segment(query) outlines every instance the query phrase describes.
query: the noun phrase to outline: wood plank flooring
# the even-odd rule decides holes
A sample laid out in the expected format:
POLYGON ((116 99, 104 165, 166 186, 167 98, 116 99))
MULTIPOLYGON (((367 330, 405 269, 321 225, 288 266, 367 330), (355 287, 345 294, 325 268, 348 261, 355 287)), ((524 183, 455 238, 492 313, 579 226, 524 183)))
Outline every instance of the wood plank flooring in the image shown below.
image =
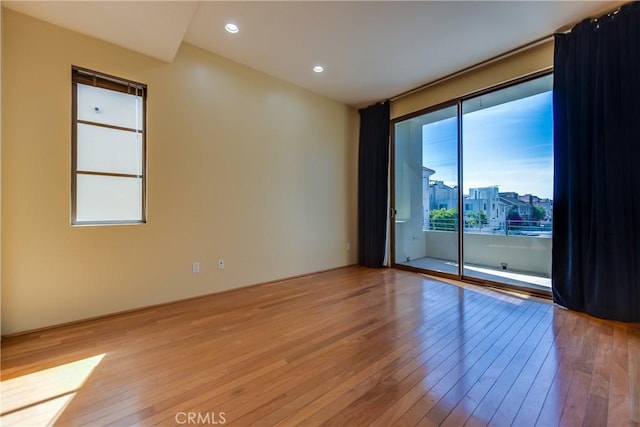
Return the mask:
POLYGON ((604 321, 558 308, 548 301, 514 296, 472 286, 457 286, 401 270, 351 267, 295 279, 252 287, 5 339, 2 343, 2 425, 127 426, 133 425, 324 426, 640 426, 640 325, 604 321))

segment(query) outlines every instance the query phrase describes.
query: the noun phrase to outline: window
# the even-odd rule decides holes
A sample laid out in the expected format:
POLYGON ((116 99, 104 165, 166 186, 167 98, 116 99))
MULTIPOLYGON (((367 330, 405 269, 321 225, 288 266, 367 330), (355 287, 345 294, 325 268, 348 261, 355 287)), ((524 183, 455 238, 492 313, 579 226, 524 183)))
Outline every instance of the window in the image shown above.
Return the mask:
POLYGON ((72 225, 145 223, 146 187, 145 182, 146 160, 146 85, 109 76, 73 66, 72 74, 72 225))
POLYGON ((463 255, 463 267, 467 276, 479 279, 486 279, 486 266, 510 270, 518 275, 500 279, 519 286, 533 286, 542 289, 550 287, 552 217, 543 222, 544 212, 534 211, 534 200, 546 199, 552 207, 553 189, 553 150, 552 97, 553 75, 548 75, 522 81, 463 100, 461 105, 463 128, 461 137, 463 146, 462 173, 465 189, 492 187, 498 198, 497 203, 504 206, 502 213, 495 218, 490 218, 486 211, 476 210, 473 215, 486 218, 469 222, 471 226, 464 228, 463 255), (518 244, 510 244, 502 250, 497 242, 511 239, 518 244))
MULTIPOLYGON (((498 203, 514 207, 512 215, 500 218, 490 224, 493 232, 502 234, 530 237, 551 238, 551 222, 541 225, 540 220, 546 215, 533 213, 534 200, 545 199, 552 205, 553 186, 552 74, 541 76, 463 100, 462 104, 463 124, 462 142, 463 146, 463 171, 465 190, 478 194, 477 187, 493 187, 498 196, 498 203)), ((480 232, 476 229, 467 232, 480 232)))
POLYGON ((394 263, 462 277, 548 291, 550 280, 553 210, 553 173, 552 74, 543 72, 467 96, 394 120, 393 147, 394 159, 394 207, 406 213, 403 221, 394 222, 394 263))

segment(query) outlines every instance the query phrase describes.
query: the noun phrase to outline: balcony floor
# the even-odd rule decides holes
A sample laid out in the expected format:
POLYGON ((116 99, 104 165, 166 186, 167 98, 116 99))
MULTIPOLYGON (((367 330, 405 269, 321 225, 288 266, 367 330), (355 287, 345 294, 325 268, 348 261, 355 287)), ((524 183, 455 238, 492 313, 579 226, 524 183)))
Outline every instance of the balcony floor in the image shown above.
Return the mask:
MULTIPOLYGON (((547 291, 551 291, 551 278, 531 273, 493 268, 488 266, 469 264, 464 264, 464 275, 470 278, 482 279, 516 286, 532 288, 547 291)), ((458 274, 458 263, 454 261, 425 257, 397 264, 423 269, 454 274, 458 274)))

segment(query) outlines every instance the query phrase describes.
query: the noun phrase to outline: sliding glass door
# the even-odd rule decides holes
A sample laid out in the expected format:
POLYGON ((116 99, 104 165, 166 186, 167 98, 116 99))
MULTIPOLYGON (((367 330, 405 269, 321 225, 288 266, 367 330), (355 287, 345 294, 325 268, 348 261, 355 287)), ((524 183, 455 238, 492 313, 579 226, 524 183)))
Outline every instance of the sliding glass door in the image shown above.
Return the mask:
POLYGON ((551 237, 553 218, 553 169, 552 74, 547 75, 454 101, 447 106, 395 121, 393 129, 394 155, 394 235, 393 264, 463 278, 550 291, 551 255, 551 237))
POLYGON ((516 285, 550 289, 553 177, 552 78, 552 74, 462 101, 463 142, 464 212, 463 264, 465 276, 516 285))
POLYGON ((412 267, 457 275, 459 267, 458 172, 458 118, 457 105, 452 105, 396 124, 394 144, 395 196, 395 263, 412 267))

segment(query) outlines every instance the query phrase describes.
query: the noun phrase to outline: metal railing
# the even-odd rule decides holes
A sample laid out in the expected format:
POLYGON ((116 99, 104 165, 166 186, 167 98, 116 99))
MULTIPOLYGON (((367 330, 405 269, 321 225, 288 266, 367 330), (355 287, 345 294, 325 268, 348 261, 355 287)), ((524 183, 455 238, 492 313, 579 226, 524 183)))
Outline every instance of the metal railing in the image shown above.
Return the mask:
MULTIPOLYGON (((467 233, 490 234, 512 236, 524 236, 550 238, 552 234, 552 221, 544 220, 531 221, 525 220, 484 220, 480 218, 465 218, 463 231, 467 233)), ((423 231, 431 231, 457 232, 459 229, 457 218, 431 218, 423 222, 423 231)))

